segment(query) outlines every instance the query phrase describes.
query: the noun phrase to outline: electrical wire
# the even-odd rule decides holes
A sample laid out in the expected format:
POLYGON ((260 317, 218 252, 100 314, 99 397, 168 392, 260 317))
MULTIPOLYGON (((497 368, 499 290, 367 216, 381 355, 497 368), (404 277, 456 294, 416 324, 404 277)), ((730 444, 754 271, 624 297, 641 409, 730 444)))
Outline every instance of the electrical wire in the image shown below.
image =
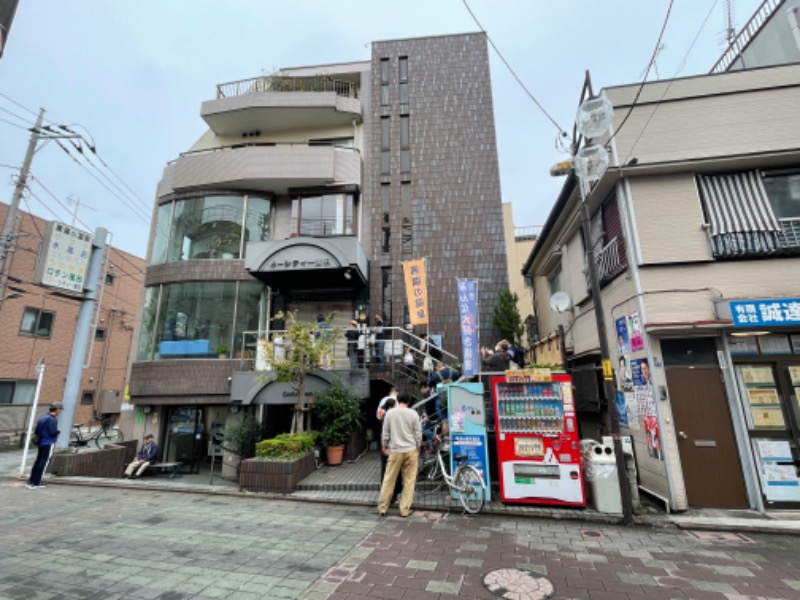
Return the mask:
POLYGON ((631 147, 627 156, 621 164, 626 165, 633 155, 633 152, 640 140, 662 103, 672 84, 680 73, 685 67, 689 56, 698 40, 719 1, 715 0, 712 5, 677 69, 672 77, 668 82, 659 100, 657 101, 653 110, 647 119, 639 134, 631 147))
POLYGON ((550 121, 556 128, 561 135, 567 135, 565 132, 544 108, 541 104, 528 89, 506 59, 499 50, 487 32, 480 23, 467 2, 467 0, 462 0, 465 7, 481 31, 486 37, 489 43, 516 80, 529 97, 541 111, 550 121))
POLYGON ((146 224, 149 224, 149 216, 143 216, 135 207, 131 205, 129 200, 123 198, 113 190, 93 173, 73 155, 65 145, 57 138, 51 138, 71 159, 80 167, 85 171, 96 181, 110 193, 119 200, 146 224))
POLYGON ((650 61, 636 95, 633 101, 621 123, 606 142, 605 145, 608 145, 619 132, 625 124, 630 116, 642 92, 659 50, 663 36, 669 21, 674 2, 674 0, 670 0, 666 15, 652 55, 650 61))
POLYGON ((0 118, 0 122, 2 122, 22 130, 28 131, 31 128, 22 126, 2 118, 0 118))
POLYGON ((25 118, 18 115, 4 108, 0 107, 0 111, 2 111, 18 119, 24 123, 29 127, 31 127, 35 124, 25 118))

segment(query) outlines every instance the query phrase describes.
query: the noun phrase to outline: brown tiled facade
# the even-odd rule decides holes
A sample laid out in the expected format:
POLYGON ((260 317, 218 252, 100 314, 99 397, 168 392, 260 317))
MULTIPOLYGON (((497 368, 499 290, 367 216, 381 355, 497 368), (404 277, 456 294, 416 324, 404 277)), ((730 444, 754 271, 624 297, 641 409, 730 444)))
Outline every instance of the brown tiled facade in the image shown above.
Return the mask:
MULTIPOLYGON (((18 217, 16 247, 10 260, 10 274, 4 298, 0 304, 0 380, 8 387, 13 382, 36 383, 35 368, 40 358, 44 359, 45 367, 38 413, 44 412, 49 403, 63 400, 64 385, 71 353, 79 306, 78 299, 32 283, 36 262, 47 221, 20 211, 18 217), (53 313, 53 325, 49 336, 34 336, 20 331, 26 308, 53 313)), ((103 410, 102 398, 108 394, 123 396, 125 387, 133 334, 143 282, 143 260, 112 247, 108 272, 114 282, 106 285, 101 301, 98 328, 104 331, 105 339, 95 339, 89 367, 84 369, 78 398, 68 400, 76 402, 75 422, 88 424, 93 415, 103 410)), ((31 404, 1 403, 0 408, 0 447, 16 447, 20 442, 20 436, 26 427, 31 404)), ((7 204, 0 204, 0 221, 4 222, 9 208, 7 204)))
POLYGON ((461 347, 455 278, 478 278, 481 343, 494 344, 496 334, 490 317, 499 292, 508 287, 501 198, 487 41, 482 33, 471 34, 376 42, 372 44, 371 166, 365 170, 364 195, 368 196, 373 240, 370 255, 370 291, 373 306, 380 306, 382 291, 381 267, 392 267, 392 324, 402 326, 405 293, 401 261, 419 258, 427 258, 430 331, 443 334, 443 347, 460 357, 461 347), (390 121, 390 174, 381 173, 382 118, 390 121), (408 118, 410 168, 406 171, 403 164, 402 120, 408 118), (388 61, 388 104, 381 104, 382 61, 388 61), (410 222, 404 223, 403 185, 410 186, 411 209, 410 222), (384 222, 382 196, 384 184, 389 186, 390 201, 389 222, 384 222), (403 224, 411 226, 411 253, 403 252, 403 224), (384 227, 390 227, 390 252, 383 252, 381 241, 384 227), (400 59, 407 61, 407 78, 401 81, 400 59), (401 103, 401 85, 407 85, 408 103, 401 103))

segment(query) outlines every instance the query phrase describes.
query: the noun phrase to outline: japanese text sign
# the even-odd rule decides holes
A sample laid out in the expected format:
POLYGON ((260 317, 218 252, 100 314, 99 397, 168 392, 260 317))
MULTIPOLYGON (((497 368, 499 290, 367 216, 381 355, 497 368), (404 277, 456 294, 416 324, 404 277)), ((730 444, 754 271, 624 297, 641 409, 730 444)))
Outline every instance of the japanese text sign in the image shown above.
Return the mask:
POLYGON ((89 261, 92 249, 92 234, 78 230, 66 224, 55 222, 49 222, 43 245, 43 255, 40 259, 35 278, 36 283, 73 292, 82 293, 85 287, 89 261))
POLYGON ((480 368, 479 364, 480 356, 478 344, 477 281, 469 279, 457 279, 459 318, 462 342, 463 370, 464 375, 469 376, 479 372, 480 368))
POLYGON ((424 259, 403 262, 403 266, 407 299, 409 307, 410 321, 411 325, 421 325, 429 323, 426 277, 425 263, 424 259))
POLYGON ((734 327, 775 326, 795 326, 800 325, 800 298, 786 298, 784 299, 769 299, 738 301, 731 301, 730 306, 734 327))

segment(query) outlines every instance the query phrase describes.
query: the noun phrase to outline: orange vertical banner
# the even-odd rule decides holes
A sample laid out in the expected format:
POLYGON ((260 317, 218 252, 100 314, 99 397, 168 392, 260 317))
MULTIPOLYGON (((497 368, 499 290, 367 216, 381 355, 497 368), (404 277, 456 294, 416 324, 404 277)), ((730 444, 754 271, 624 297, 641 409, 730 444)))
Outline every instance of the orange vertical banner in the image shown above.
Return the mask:
POLYGON ((417 260, 402 262, 403 266, 407 300, 409 306, 410 320, 412 325, 425 325, 429 323, 427 291, 425 264, 425 259, 417 259, 417 260))

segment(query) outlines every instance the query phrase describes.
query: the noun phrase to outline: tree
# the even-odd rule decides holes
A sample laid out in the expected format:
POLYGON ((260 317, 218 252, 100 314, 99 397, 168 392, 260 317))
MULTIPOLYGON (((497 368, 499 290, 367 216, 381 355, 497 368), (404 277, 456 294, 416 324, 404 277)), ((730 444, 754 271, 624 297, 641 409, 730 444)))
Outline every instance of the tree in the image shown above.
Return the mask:
POLYGON ((272 320, 286 320, 286 330, 284 344, 286 349, 285 354, 273 356, 270 361, 274 373, 269 380, 292 384, 297 396, 290 433, 302 433, 305 428, 305 416, 308 411, 305 395, 305 384, 307 375, 317 369, 329 367, 337 330, 330 325, 333 314, 329 315, 323 327, 318 323, 298 322, 296 310, 285 313, 279 312, 272 320))
POLYGON ((492 318, 492 322, 499 331, 501 336, 512 344, 519 344, 521 340, 523 331, 523 326, 517 304, 519 296, 508 289, 504 289, 498 295, 498 299, 493 309, 492 318))

